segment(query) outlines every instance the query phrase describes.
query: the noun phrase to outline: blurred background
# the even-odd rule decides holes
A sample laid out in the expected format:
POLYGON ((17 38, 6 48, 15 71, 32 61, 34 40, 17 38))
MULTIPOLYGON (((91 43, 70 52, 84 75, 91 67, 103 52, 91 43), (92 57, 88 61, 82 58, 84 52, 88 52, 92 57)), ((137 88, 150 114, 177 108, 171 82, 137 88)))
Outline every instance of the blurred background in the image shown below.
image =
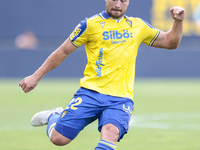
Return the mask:
MULTIPOLYGON (((75 0, 71 1, 67 0, 61 0, 57 1, 53 0, 19 0, 15 1, 9 0, 0 0, 0 77, 3 78, 15 77, 19 78, 32 74, 59 45, 63 43, 79 22, 87 17, 90 17, 105 10, 105 0, 89 0, 85 1, 81 0, 75 0)), ((200 0, 142 0, 138 1, 134 0, 130 0, 130 4, 127 11, 126 15, 141 18, 145 20, 160 30, 167 31, 171 28, 173 20, 171 18, 169 12, 170 7, 179 5, 185 9, 187 13, 184 23, 183 39, 178 49, 174 51, 163 50, 150 47, 143 44, 140 46, 136 66, 136 77, 186 77, 195 78, 200 77, 200 0)), ((84 68, 87 62, 84 47, 82 46, 74 52, 57 68, 46 75, 46 77, 82 77, 83 75, 84 68)))

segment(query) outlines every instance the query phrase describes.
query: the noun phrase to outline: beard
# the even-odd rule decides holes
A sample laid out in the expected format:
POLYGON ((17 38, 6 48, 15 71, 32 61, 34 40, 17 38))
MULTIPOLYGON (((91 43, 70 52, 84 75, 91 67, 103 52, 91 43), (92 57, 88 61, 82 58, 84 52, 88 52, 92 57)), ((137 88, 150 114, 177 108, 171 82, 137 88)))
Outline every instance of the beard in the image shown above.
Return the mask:
POLYGON ((108 15, 115 19, 118 19, 122 17, 123 15, 124 17, 124 15, 121 10, 116 11, 116 10, 111 9, 109 12, 108 10, 106 11, 108 15))

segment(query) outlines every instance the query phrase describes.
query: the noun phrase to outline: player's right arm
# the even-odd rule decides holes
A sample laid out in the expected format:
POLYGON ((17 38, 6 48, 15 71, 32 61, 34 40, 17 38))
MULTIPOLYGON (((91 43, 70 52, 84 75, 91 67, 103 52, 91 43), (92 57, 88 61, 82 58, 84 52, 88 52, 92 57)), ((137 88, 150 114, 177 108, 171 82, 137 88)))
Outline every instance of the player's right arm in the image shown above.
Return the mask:
POLYGON ((35 71, 32 75, 25 78, 19 83, 19 85, 23 90, 26 94, 27 93, 35 88, 40 80, 41 80, 43 76, 49 72, 51 70, 55 68, 60 65, 63 60, 72 52, 77 49, 71 42, 69 38, 64 42, 64 43, 49 56, 39 69, 35 71))

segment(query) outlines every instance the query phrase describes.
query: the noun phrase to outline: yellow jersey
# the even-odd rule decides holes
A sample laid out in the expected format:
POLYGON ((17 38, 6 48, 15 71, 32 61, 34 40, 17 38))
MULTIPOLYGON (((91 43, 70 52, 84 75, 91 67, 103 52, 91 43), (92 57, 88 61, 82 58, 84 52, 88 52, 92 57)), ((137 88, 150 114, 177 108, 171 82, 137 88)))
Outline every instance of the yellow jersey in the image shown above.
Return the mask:
POLYGON ((135 65, 138 49, 141 43, 151 46, 158 36, 160 31, 152 27, 146 22, 139 18, 129 17, 125 16, 117 20, 112 18, 104 11, 90 18, 87 18, 80 23, 70 35, 70 39, 73 45, 77 47, 82 46, 80 45, 85 44, 85 48, 88 61, 84 73, 84 77, 80 81, 80 86, 89 89, 96 91, 103 94, 120 97, 125 97, 129 98, 133 100, 133 94, 135 74, 135 65))

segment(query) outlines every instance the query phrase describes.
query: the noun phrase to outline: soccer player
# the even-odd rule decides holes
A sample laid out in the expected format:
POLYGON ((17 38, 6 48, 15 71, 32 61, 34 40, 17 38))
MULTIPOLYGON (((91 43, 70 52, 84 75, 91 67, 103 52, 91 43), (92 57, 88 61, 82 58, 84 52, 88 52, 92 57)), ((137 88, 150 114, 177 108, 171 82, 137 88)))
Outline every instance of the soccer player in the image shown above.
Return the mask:
POLYGON ((101 134, 100 140, 95 150, 112 150, 116 148, 116 143, 121 140, 128 131, 130 118, 133 110, 133 91, 135 72, 135 63, 138 49, 140 44, 144 43, 147 45, 160 48, 173 49, 177 48, 182 37, 183 21, 185 14, 185 10, 180 7, 174 7, 169 10, 174 22, 172 29, 167 32, 164 32, 154 28, 146 22, 139 18, 129 17, 125 15, 130 0, 105 0, 106 4, 106 10, 90 18, 82 20, 69 37, 58 49, 53 52, 36 72, 22 80, 19 85, 23 90, 26 93, 34 89, 43 76, 51 70, 55 68, 71 53, 84 43, 88 61, 84 72, 84 76, 80 81, 80 87, 70 102, 64 110, 60 107, 52 110, 43 111, 35 114, 31 120, 31 125, 36 126, 47 125, 47 134, 52 143, 56 145, 65 145, 71 142, 79 133, 86 126, 98 118, 98 129, 101 134))

